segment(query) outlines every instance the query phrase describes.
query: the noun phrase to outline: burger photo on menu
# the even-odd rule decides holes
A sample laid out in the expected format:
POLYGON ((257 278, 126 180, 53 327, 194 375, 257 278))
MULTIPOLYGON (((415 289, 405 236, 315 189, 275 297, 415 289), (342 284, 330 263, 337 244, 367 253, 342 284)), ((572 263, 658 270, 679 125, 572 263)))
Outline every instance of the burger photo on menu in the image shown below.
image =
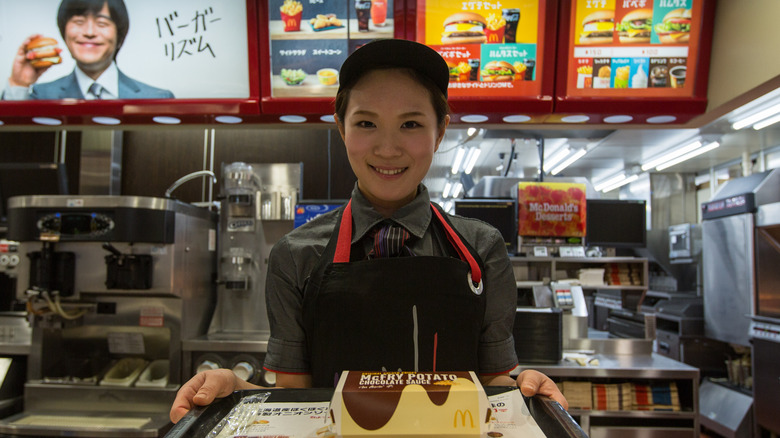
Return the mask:
POLYGON ((481 80, 485 82, 504 82, 513 81, 516 73, 516 71, 512 64, 505 61, 489 61, 484 67, 481 72, 481 80))
POLYGON ((58 47, 58 43, 55 39, 47 37, 38 37, 30 41, 26 46, 26 58, 34 68, 43 68, 63 62, 60 55, 62 49, 58 47))
POLYGON ((485 34, 486 20, 482 15, 468 12, 460 12, 449 16, 444 20, 443 25, 444 29, 441 39, 442 44, 480 44, 485 43, 487 39, 485 34))
POLYGON ((604 10, 591 13, 584 18, 582 23, 583 27, 578 43, 587 45, 608 44, 612 43, 614 28, 614 11, 604 10))
POLYGON ((652 9, 643 8, 637 9, 626 14, 616 28, 618 32, 620 42, 624 44, 643 44, 650 43, 652 24, 652 9))
POLYGON ((662 22, 657 24, 655 30, 660 43, 665 44, 688 43, 690 38, 691 18, 691 10, 680 8, 668 12, 664 17, 662 22))

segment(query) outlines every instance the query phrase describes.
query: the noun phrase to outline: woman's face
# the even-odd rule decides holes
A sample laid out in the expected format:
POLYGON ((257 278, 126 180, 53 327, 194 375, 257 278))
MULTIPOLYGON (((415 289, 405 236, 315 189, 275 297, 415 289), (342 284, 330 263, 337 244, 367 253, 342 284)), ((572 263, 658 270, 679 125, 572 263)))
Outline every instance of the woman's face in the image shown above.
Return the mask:
POLYGON ((358 181, 358 186, 362 193, 380 213, 388 217, 396 210, 414 199, 417 187, 428 171, 434 154, 443 138, 449 115, 443 127, 438 126, 429 91, 403 70, 388 69, 371 71, 361 78, 351 90, 344 120, 337 120, 340 133, 345 143, 349 161, 358 181))

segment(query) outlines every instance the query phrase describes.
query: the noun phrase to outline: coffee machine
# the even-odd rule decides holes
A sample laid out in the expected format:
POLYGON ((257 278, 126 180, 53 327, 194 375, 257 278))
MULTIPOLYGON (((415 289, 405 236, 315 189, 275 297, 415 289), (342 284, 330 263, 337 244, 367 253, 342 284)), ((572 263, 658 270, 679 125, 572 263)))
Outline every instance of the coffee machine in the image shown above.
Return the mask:
POLYGON ((85 196, 53 195, 10 198, 8 238, 20 243, 16 299, 25 302, 33 331, 24 392, 24 411, 0 421, 0 433, 12 435, 61 436, 160 436, 170 425, 168 413, 177 390, 190 376, 182 371, 182 341, 205 334, 213 311, 215 296, 217 215, 209 210, 166 198, 127 196, 85 196))

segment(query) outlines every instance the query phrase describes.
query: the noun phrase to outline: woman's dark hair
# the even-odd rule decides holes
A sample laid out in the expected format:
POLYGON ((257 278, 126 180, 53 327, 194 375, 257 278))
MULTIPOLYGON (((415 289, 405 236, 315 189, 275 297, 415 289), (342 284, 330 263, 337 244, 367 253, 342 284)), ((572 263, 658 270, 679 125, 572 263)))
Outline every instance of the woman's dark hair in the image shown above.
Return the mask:
POLYGON ((74 16, 91 14, 96 15, 100 12, 105 4, 107 3, 111 18, 117 29, 117 45, 116 50, 113 55, 114 59, 122 45, 129 29, 129 19, 127 10, 123 0, 63 0, 60 5, 57 18, 57 22, 62 37, 65 38, 65 28, 68 21, 74 16))
MULTIPOLYGON (((449 114, 450 110, 447 98, 438 87, 431 79, 411 68, 400 68, 393 66, 384 67, 381 66, 364 71, 364 74, 374 70, 395 69, 402 71, 409 75, 427 90, 436 115, 437 123, 440 128, 444 126, 445 121, 445 117, 449 114)), ((359 80, 358 79, 349 84, 343 84, 336 97, 335 102, 335 110, 339 123, 344 123, 351 90, 359 80)))

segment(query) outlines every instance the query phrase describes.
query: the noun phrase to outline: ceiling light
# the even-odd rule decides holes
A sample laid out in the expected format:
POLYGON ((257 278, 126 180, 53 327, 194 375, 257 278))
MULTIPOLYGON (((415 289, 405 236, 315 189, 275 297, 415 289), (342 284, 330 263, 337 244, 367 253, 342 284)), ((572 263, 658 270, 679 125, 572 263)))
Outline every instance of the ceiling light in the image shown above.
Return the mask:
POLYGON ((332 115, 324 115, 320 117, 320 120, 327 123, 335 123, 335 117, 332 115))
POLYGON ((461 164, 465 156, 466 151, 465 148, 461 147, 457 150, 451 169, 451 173, 453 174, 457 174, 459 172, 461 164))
POLYGON ((587 153, 586 149, 582 148, 570 156, 556 167, 550 172, 552 175, 556 175, 573 163, 579 159, 587 153))
POLYGON ((609 116, 604 118, 603 121, 606 123, 625 123, 630 121, 633 120, 633 117, 628 115, 612 115, 614 116, 609 116))
POLYGON ((567 123, 580 123, 588 121, 591 117, 584 115, 573 115, 571 116, 566 116, 561 118, 561 121, 567 123))
POLYGON ((698 140, 690 143, 685 146, 678 148, 673 148, 672 151, 652 160, 649 161, 641 165, 642 171, 646 171, 658 166, 666 162, 688 153, 701 147, 702 143, 698 140))
POLYGON ((546 173, 557 164, 561 162, 564 158, 568 156, 571 151, 571 146, 565 145, 556 151, 546 158, 544 164, 543 169, 546 173))
POLYGON ((445 184, 442 194, 442 198, 447 198, 449 195, 450 191, 452 188, 452 183, 448 181, 445 184))
POLYGON ((178 124, 182 122, 179 118, 167 116, 155 116, 152 120, 157 123, 162 124, 169 124, 167 125, 178 124))
POLYGON ((452 193, 452 198, 457 198, 460 194, 461 191, 463 187, 462 183, 458 182, 457 182, 454 187, 452 193))
POLYGON ((621 187, 634 181, 638 179, 639 177, 640 176, 635 174, 620 181, 616 183, 611 186, 606 187, 601 190, 604 194, 615 189, 621 187))
POLYGON ((97 116, 92 118, 92 121, 95 123, 105 125, 117 125, 121 123, 119 119, 112 117, 101 116, 97 116))
POLYGON ((4 125, 4 123, 1 119, 0 122, 0 126, 4 125))
POLYGON ((504 116, 502 120, 507 123, 522 123, 531 120, 531 117, 526 115, 512 115, 508 116, 504 116))
POLYGON ((657 116, 651 117, 646 120, 647 123, 655 124, 659 124, 668 123, 675 121, 677 119, 676 116, 666 115, 660 115, 662 116, 657 116))
POLYGON ((480 123, 484 122, 488 120, 488 117, 483 115, 465 115, 461 117, 461 121, 469 123, 480 123))
POLYGON ((220 116, 216 116, 215 119, 217 122, 227 124, 238 124, 243 122, 243 119, 239 117, 226 115, 222 115, 220 116))
POLYGON ((737 130, 747 127, 763 120, 770 117, 777 115, 780 111, 780 104, 777 104, 770 107, 746 117, 738 120, 734 121, 732 125, 732 129, 737 130))
POLYGON ((467 129, 467 134, 468 136, 472 136, 477 130, 476 128, 472 127, 471 127, 467 129))
POLYGON ((780 113, 774 116, 761 121, 753 125, 753 129, 758 130, 762 129, 768 126, 770 126, 780 121, 780 113))
POLYGON ((467 175, 471 173, 474 167, 481 152, 481 149, 477 147, 473 147, 469 153, 469 158, 465 162, 465 166, 464 171, 467 175))
POLYGON ((721 143, 714 141, 689 153, 679 157, 675 159, 664 163, 656 167, 656 171, 660 171, 680 163, 694 157, 714 149, 718 147, 721 143))
POLYGON ((594 188, 596 191, 600 191, 605 188, 613 185, 617 183, 622 181, 628 177, 624 172, 620 172, 620 173, 601 182, 594 184, 594 188))
POLYGON ((34 123, 51 126, 57 126, 62 124, 62 121, 58 119, 54 118, 44 117, 33 117, 32 119, 34 123))
POLYGON ((296 115, 284 115, 279 117, 280 121, 282 121, 288 123, 301 123, 306 122, 307 119, 305 117, 296 115))

